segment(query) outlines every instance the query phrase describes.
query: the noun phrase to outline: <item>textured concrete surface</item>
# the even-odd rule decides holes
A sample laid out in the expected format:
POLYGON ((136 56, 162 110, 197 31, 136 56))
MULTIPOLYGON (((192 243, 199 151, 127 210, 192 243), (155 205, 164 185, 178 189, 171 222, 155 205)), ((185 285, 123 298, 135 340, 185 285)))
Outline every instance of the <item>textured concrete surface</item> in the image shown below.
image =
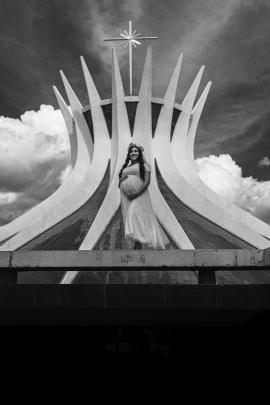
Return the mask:
POLYGON ((109 181, 109 167, 108 165, 106 173, 100 185, 92 197, 78 210, 62 221, 19 249, 20 251, 31 250, 78 250, 86 234, 94 219, 102 201, 105 197, 109 181))
MULTIPOLYGON (((109 181, 109 165, 108 167, 105 176, 95 194, 90 198, 88 202, 77 211, 62 221, 22 247, 18 251, 45 250, 78 250, 86 234, 94 219, 102 201, 105 197, 109 181)), ((62 271, 54 274, 36 274, 33 278, 33 275, 27 273, 21 274, 19 278, 21 281, 26 280, 33 282, 38 282, 40 279, 45 280, 49 279, 52 282, 59 282, 63 273, 62 271)))
POLYGON ((129 251, 125 250, 105 251, 58 251, 0 252, 0 265, 2 269, 19 269, 18 283, 58 283, 62 274, 61 269, 71 269, 81 270, 75 282, 79 284, 87 283, 92 284, 106 283, 117 284, 197 284, 197 269, 209 268, 216 269, 217 283, 224 284, 235 284, 270 283, 269 258, 265 251, 240 249, 236 250, 206 250, 184 251, 177 250, 163 251, 129 251), (91 266, 94 270, 86 271, 91 266))
POLYGON ((172 269, 176 270, 183 269, 204 269, 218 268, 231 271, 235 270, 258 269, 269 269, 269 264, 266 260, 266 255, 264 251, 255 249, 234 249, 226 250, 222 249, 218 250, 205 249, 193 250, 117 250, 99 251, 95 250, 89 251, 84 250, 76 251, 34 251, 0 252, 0 264, 1 268, 23 269, 50 268, 68 268, 70 269, 78 267, 85 269, 89 268, 96 269, 106 269, 141 270, 147 269, 152 270, 161 270, 166 271, 172 269))
POLYGON ((252 246, 228 232, 192 210, 176 197, 163 180, 157 168, 157 170, 159 185, 161 192, 189 238, 196 249, 219 249, 248 248, 253 248, 252 246))

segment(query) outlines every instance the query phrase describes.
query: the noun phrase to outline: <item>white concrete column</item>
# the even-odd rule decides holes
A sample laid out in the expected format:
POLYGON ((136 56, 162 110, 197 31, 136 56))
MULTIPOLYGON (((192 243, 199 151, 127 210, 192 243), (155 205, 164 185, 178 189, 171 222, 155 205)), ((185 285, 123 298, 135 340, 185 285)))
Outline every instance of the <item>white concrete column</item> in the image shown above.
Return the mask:
POLYGON ((204 70, 204 66, 202 66, 199 71, 196 77, 184 99, 181 105, 181 112, 176 124, 173 135, 171 145, 173 156, 177 158, 179 151, 187 148, 187 136, 191 115, 192 110, 202 76, 204 70))
POLYGON ((68 108, 68 107, 56 86, 53 86, 53 88, 58 104, 63 116, 69 136, 70 146, 70 154, 71 164, 72 168, 74 168, 77 158, 77 151, 78 147, 77 136, 75 127, 75 123, 72 115, 68 108))
MULTIPOLYGON (((112 86, 112 121, 113 125, 112 129, 111 154, 111 162, 112 166, 111 171, 111 182, 105 198, 90 229, 85 238, 79 250, 89 250, 93 249, 98 240, 112 219, 120 205, 120 193, 118 185, 119 179, 119 173, 126 159, 128 146, 131 141, 131 137, 127 113, 125 104, 123 87, 117 56, 114 48, 113 53, 112 86)), ((72 278, 67 278, 63 280, 63 283, 68 283, 72 282, 75 276, 72 278)))
POLYGON ((75 122, 76 130, 79 138, 80 133, 84 138, 84 143, 87 147, 89 155, 89 159, 90 163, 92 162, 93 152, 93 143, 89 128, 86 121, 82 111, 83 107, 67 79, 62 70, 60 72, 64 85, 69 101, 75 122))
POLYGON ((248 227, 255 232, 260 235, 270 238, 270 226, 246 211, 228 201, 225 200, 206 185, 199 177, 197 167, 194 161, 194 144, 196 132, 203 108, 212 83, 209 81, 192 112, 192 118, 188 134, 188 164, 190 165, 185 167, 191 185, 216 205, 222 208, 226 213, 228 221, 236 221, 248 227))
MULTIPOLYGON (((93 144, 89 129, 82 112, 82 106, 63 73, 62 75, 71 105, 75 120, 76 126, 75 125, 78 143, 76 163, 73 170, 64 183, 55 193, 28 212, 11 223, 8 228, 6 234, 12 235, 16 232, 18 233, 1 246, 0 250, 15 250, 56 224, 81 207, 93 194, 96 190, 104 176, 108 162, 109 156, 109 137, 108 133, 97 134, 97 140, 95 149, 96 153, 93 154, 93 144)), ((94 118, 93 126, 97 127, 95 120, 98 115, 94 112, 93 116, 94 118)))
POLYGON ((111 155, 111 142, 107 126, 101 105, 101 101, 100 97, 88 68, 85 61, 83 57, 81 57, 81 60, 83 72, 87 89, 92 119, 94 135, 94 143, 93 160, 92 164, 96 164, 96 173, 93 173, 93 175, 97 176, 97 171, 101 172, 103 176, 104 174, 109 160, 111 155))
POLYGON ((173 107, 182 57, 180 55, 165 98, 167 102, 166 107, 162 107, 156 130, 157 141, 152 139, 152 111, 151 107, 152 93, 152 64, 151 49, 149 46, 147 53, 142 78, 139 95, 139 105, 138 103, 133 136, 134 142, 142 145, 145 149, 145 155, 146 159, 150 164, 152 169, 151 180, 149 190, 153 208, 158 219, 179 248, 186 249, 193 249, 194 247, 184 232, 173 213, 164 199, 158 187, 155 169, 155 160, 158 152, 164 153, 161 140, 164 138, 165 144, 167 139, 168 149, 170 141, 169 137, 173 107))
POLYGON ((123 85, 120 72, 117 55, 115 48, 113 48, 112 55, 112 130, 111 153, 111 183, 114 177, 118 177, 119 171, 124 163, 127 154, 127 150, 128 146, 131 141, 131 137, 127 111, 125 103, 125 99, 123 85))
POLYGON ((133 133, 133 141, 138 144, 144 147, 144 154, 147 161, 149 161, 152 147, 152 108, 151 104, 152 92, 152 49, 150 46, 147 48, 147 52, 144 66, 140 88, 139 93, 139 102, 137 106, 136 114, 133 133))

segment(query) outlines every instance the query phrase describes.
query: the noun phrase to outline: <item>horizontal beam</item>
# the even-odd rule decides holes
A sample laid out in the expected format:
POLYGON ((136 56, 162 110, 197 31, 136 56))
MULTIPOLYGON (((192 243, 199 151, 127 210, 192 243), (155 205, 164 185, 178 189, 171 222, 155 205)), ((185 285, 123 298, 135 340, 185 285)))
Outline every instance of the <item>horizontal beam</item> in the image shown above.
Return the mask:
POLYGON ((124 268, 149 269, 155 268, 158 270, 178 270, 190 268, 194 270, 197 268, 214 268, 217 270, 224 268, 230 268, 230 270, 244 270, 248 268, 265 269, 270 266, 270 255, 268 250, 248 249, 222 249, 218 250, 208 249, 201 249, 197 250, 168 250, 164 251, 158 250, 125 250, 103 251, 88 251, 84 250, 78 251, 30 251, 0 252, 0 271, 5 269, 30 270, 41 270, 44 268, 54 270, 57 268, 84 270, 111 268, 126 269, 124 268))
MULTIPOLYGON (((139 96, 131 95, 129 95, 124 97, 124 101, 127 102, 139 102, 140 99, 139 96)), ((163 98, 155 97, 151 97, 151 103, 159 104, 164 105, 164 100, 163 98)), ((109 99, 105 99, 100 101, 100 105, 102 106, 112 104, 112 100, 111 98, 109 99)), ((177 102, 174 103, 174 108, 175 108, 181 112, 182 110, 182 105, 177 102)), ((85 105, 82 110, 84 112, 91 110, 90 105, 85 105)))

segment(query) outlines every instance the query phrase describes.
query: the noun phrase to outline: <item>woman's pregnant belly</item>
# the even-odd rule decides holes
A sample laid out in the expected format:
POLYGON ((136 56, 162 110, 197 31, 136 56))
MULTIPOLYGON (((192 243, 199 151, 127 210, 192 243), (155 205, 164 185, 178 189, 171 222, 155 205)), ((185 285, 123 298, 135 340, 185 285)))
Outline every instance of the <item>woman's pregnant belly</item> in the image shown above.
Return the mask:
POLYGON ((141 178, 136 175, 128 175, 128 177, 123 181, 122 182, 120 186, 120 190, 126 192, 136 192, 139 188, 141 186, 142 182, 141 178))

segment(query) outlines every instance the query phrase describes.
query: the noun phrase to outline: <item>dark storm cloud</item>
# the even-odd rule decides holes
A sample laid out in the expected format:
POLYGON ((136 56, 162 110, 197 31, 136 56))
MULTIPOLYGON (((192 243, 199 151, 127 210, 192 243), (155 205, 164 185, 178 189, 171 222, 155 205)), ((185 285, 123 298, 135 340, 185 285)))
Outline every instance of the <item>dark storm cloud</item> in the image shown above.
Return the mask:
POLYGON ((263 179, 267 179, 267 173, 258 170, 257 165, 270 147, 269 129, 270 73, 270 59, 268 50, 270 46, 270 1, 242 1, 240 5, 231 16, 218 34, 213 37, 206 55, 208 62, 207 67, 213 80, 213 85, 203 115, 197 138, 196 151, 198 156, 213 153, 230 153, 243 168, 244 172, 263 179))
MULTIPOLYGON (((58 160, 60 159, 53 159, 48 162, 41 163, 34 168, 32 173, 31 180, 27 177, 28 181, 27 183, 22 179, 23 188, 19 182, 7 185, 0 190, 2 191, 12 191, 21 192, 18 199, 11 203, 0 205, 0 226, 11 221, 39 203, 44 200, 57 190, 61 184, 61 175, 69 163, 69 159, 58 160)), ((14 178, 18 179, 18 173, 16 173, 14 178)))
MULTIPOLYGON (((247 0, 184 0, 180 1, 142 0, 57 0, 28 0, 24 1, 12 0, 7 1, 1 0, 0 26, 1 38, 0 44, 1 54, 6 56, 0 61, 2 99, 1 112, 12 110, 22 112, 46 102, 57 106, 50 86, 55 83, 64 94, 58 71, 61 67, 64 70, 81 98, 86 102, 85 90, 79 60, 80 54, 84 55, 96 81, 103 98, 110 95, 110 78, 108 68, 110 61, 110 45, 102 40, 109 36, 119 36, 119 32, 127 27, 128 20, 132 19, 138 31, 148 35, 158 35, 158 41, 151 42, 154 48, 153 59, 159 62, 154 64, 154 92, 162 96, 179 51, 184 51, 184 59, 181 84, 178 93, 179 97, 183 96, 199 68, 201 64, 207 64, 203 84, 210 80, 214 82, 211 97, 215 97, 215 90, 229 85, 231 81, 256 81, 261 74, 269 68, 269 61, 269 2, 262 0, 251 1, 247 0)), ((146 48, 145 45, 135 49, 134 72, 134 81, 138 86, 146 48)), ((123 56, 123 75, 126 82, 127 68, 126 52, 118 46, 118 53, 123 56)))
POLYGON ((1 161, 0 168, 0 192, 20 192, 26 189, 35 179, 32 172, 29 167, 22 165, 23 164, 17 165, 13 159, 9 159, 8 165, 4 162, 1 161))
POLYGON ((118 28, 123 19, 127 22, 128 14, 134 17, 139 16, 140 0, 126 1, 58 0, 28 0, 24 1, 16 0, 0 0, 0 32, 1 36, 0 47, 1 54, 6 56, 0 60, 0 72, 1 78, 0 87, 1 93, 0 110, 3 115, 12 116, 17 116, 26 110, 35 109, 42 103, 56 105, 51 85, 55 84, 65 96, 58 69, 63 69, 84 104, 87 103, 85 88, 82 75, 79 57, 83 55, 86 59, 97 82, 101 87, 101 93, 108 91, 106 97, 110 96, 110 75, 104 78, 105 71, 103 53, 105 49, 107 65, 111 62, 110 47, 103 42, 105 36, 112 35, 118 28))
MULTIPOLYGON (((73 84, 79 83, 80 74, 79 55, 85 52, 83 37, 79 22, 76 24, 76 15, 83 12, 83 6, 86 1, 76 2, 72 0, 48 1, 28 1, 10 0, 0 2, 0 29, 1 37, 0 46, 1 54, 6 56, 1 58, 0 69, 1 78, 0 87, 2 95, 0 105, 0 110, 3 115, 15 116, 29 109, 36 109, 41 103, 56 104, 51 85, 55 84, 62 89, 59 73, 59 68, 67 71, 73 84)), ((93 56, 92 63, 94 69, 98 67, 98 63, 93 56)))
POLYGON ((256 83, 240 81, 233 81, 217 90, 209 98, 207 103, 206 103, 197 137, 198 145, 197 150, 198 154, 203 154, 207 153, 207 149, 212 148, 212 153, 235 153, 244 152, 260 140, 257 123, 266 119, 269 112, 270 81, 268 76, 261 76, 256 83))

